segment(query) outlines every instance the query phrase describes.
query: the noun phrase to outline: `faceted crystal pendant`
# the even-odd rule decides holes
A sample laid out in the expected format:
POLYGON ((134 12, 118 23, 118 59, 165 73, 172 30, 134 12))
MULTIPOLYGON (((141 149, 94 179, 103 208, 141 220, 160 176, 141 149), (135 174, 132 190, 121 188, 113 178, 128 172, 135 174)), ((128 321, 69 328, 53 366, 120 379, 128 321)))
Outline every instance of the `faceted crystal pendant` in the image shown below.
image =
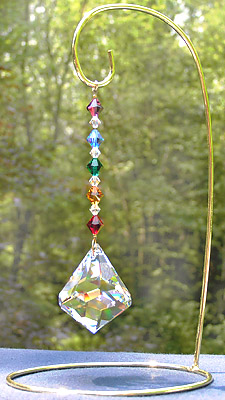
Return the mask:
POLYGON ((99 186, 97 185, 101 182, 98 176, 93 176, 89 179, 89 183, 93 186, 99 186))
POLYGON ((101 152, 98 147, 93 147, 89 154, 94 158, 98 158, 101 153, 101 152))
POLYGON ((104 225, 103 221, 97 216, 99 215, 93 215, 93 217, 88 221, 87 225, 90 230, 91 231, 93 235, 97 235, 99 232, 101 227, 105 226, 104 225))
POLYGON ((92 186, 89 190, 86 196, 87 196, 87 197, 91 202, 92 203, 99 203, 101 199, 104 195, 103 194, 99 188, 95 186, 92 186))
POLYGON ((97 98, 95 98, 88 104, 87 109, 91 113, 92 117, 96 116, 98 117, 99 112, 104 108, 101 105, 101 104, 97 98))
POLYGON ((99 171, 102 166, 102 164, 97 158, 93 158, 87 165, 88 170, 89 170, 92 175, 97 176, 99 175, 99 171))
POLYGON ((100 211, 101 210, 97 203, 93 203, 89 210, 90 210, 90 211, 94 216, 98 215, 98 214, 100 211))
POLYGON ((94 129, 98 128, 98 127, 101 123, 101 122, 97 116, 98 115, 92 117, 92 119, 88 122, 91 124, 94 129))
POLYGON ((94 334, 105 325, 127 309, 132 304, 131 296, 128 290, 118 275, 116 271, 106 255, 98 244, 94 250, 90 249, 73 274, 65 286, 59 294, 59 304, 62 310, 64 311, 94 334))
POLYGON ((102 141, 104 141, 104 140, 101 135, 99 131, 97 129, 93 129, 87 138, 87 140, 92 147, 99 147, 102 141))

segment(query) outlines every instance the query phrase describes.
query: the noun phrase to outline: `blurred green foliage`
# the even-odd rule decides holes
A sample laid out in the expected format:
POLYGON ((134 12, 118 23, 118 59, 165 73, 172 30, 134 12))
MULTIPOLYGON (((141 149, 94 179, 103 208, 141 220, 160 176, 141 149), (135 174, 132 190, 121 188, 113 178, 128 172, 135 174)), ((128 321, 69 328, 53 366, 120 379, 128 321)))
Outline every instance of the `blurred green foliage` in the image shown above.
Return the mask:
MULTIPOLYGON (((102 14, 90 22, 81 34, 79 52, 81 65, 90 79, 102 79, 108 71, 106 49, 114 49, 116 73, 113 83, 99 91, 99 98, 104 107, 100 132, 106 138, 101 148, 101 160, 104 166, 100 175, 102 182, 101 188, 105 196, 101 203, 101 213, 105 226, 99 236, 99 242, 133 295, 133 307, 94 336, 81 327, 59 309, 56 296, 90 247, 92 238, 85 224, 90 217, 88 201, 85 197, 89 176, 86 166, 90 159, 86 138, 90 131, 86 106, 91 99, 91 91, 74 76, 71 53, 71 40, 74 29, 85 12, 106 2, 89 0, 2 0, 0 5, 1 19, 0 111, 1 151, 1 192, 0 319, 1 323, 0 346, 58 349, 193 353, 198 314, 204 251, 207 204, 207 140, 204 111, 198 77, 192 58, 177 35, 158 20, 140 13, 119 11, 102 14)), ((197 0, 142 0, 142 4, 162 12, 182 26, 197 47, 204 70, 211 104, 215 150, 215 203, 213 245, 207 310, 202 350, 209 353, 224 353, 225 274, 224 161, 224 63, 225 45, 224 34, 225 4, 221 1, 197 0)))

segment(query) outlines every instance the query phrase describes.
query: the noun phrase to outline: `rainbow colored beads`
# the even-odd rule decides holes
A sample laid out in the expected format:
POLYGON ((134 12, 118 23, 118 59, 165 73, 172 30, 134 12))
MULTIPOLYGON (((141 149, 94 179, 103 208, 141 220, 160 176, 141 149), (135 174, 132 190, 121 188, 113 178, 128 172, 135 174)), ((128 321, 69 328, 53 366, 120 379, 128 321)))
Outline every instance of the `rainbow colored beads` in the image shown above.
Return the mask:
POLYGON ((90 210, 93 216, 92 217, 87 224, 88 227, 94 236, 96 236, 103 225, 103 221, 99 218, 98 214, 101 208, 98 205, 103 195, 102 191, 97 187, 101 180, 98 177, 102 164, 98 159, 98 158, 101 153, 99 147, 104 140, 100 133, 97 129, 101 122, 98 117, 99 112, 103 109, 98 99, 94 96, 93 100, 89 104, 86 109, 90 112, 92 117, 89 123, 91 124, 93 128, 91 132, 87 138, 88 143, 90 144, 92 148, 90 152, 92 159, 87 165, 88 169, 92 175, 88 182, 92 185, 88 192, 86 196, 90 200, 91 204, 90 210))
POLYGON ((104 223, 98 215, 100 209, 99 204, 103 195, 101 191, 98 187, 100 180, 98 177, 102 165, 98 158, 101 153, 99 147, 103 140, 104 140, 97 129, 100 123, 98 115, 102 109, 101 105, 95 94, 93 99, 87 107, 90 112, 92 117, 90 123, 93 128, 87 139, 92 148, 90 153, 93 159, 86 165, 92 175, 89 181, 91 186, 86 196, 91 203, 90 209, 92 216, 87 225, 93 235, 92 245, 90 250, 80 263, 67 283, 61 291, 59 295, 59 304, 62 310, 64 311, 94 334, 105 325, 128 308, 131 304, 131 295, 117 273, 110 261, 97 242, 97 236, 104 223))

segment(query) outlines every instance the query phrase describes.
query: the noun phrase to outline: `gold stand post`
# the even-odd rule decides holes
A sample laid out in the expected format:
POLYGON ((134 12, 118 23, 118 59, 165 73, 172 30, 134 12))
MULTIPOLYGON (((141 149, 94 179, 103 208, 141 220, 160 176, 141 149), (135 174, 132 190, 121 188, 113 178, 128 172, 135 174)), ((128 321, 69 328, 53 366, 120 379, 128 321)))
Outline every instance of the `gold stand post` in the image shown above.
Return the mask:
POLYGON ((163 394, 190 390, 202 387, 207 385, 213 381, 211 374, 199 368, 199 360, 203 329, 207 293, 209 272, 212 226, 213 202, 213 148, 211 122, 209 103, 207 91, 204 76, 199 57, 192 43, 182 29, 166 16, 152 9, 134 4, 121 4, 110 4, 101 6, 92 10, 84 16, 78 25, 74 33, 72 44, 73 59, 75 68, 78 76, 84 83, 93 88, 102 87, 108 85, 111 81, 115 73, 115 66, 112 50, 108 51, 110 67, 110 71, 107 77, 101 82, 89 80, 84 74, 81 68, 78 58, 78 40, 81 32, 87 22, 91 20, 94 16, 104 11, 125 10, 139 11, 155 17, 163 21, 176 31, 184 41, 191 53, 196 65, 199 77, 204 102, 206 117, 208 136, 208 206, 207 223, 206 240, 203 273, 201 298, 200 302, 199 319, 197 331, 193 364, 191 367, 170 364, 154 363, 150 361, 147 363, 137 363, 133 362, 129 363, 122 362, 96 363, 86 363, 64 364, 45 366, 23 370, 11 373, 7 377, 7 384, 18 389, 34 392, 45 392, 83 394, 111 396, 137 396, 163 394), (172 386, 164 388, 154 389, 145 389, 116 391, 104 391, 72 390, 31 386, 18 383, 13 379, 23 376, 40 372, 56 370, 86 368, 102 368, 105 367, 153 368, 160 369, 168 369, 174 371, 181 371, 205 377, 205 379, 195 383, 179 386, 172 386))

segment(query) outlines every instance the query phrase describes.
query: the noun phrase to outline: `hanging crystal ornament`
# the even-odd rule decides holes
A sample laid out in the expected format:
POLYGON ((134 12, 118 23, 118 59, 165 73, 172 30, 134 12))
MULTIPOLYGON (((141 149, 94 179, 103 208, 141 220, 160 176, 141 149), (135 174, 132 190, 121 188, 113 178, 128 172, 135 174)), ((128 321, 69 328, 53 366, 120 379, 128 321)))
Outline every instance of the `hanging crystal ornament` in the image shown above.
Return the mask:
POLYGON ((97 242, 97 236, 104 223, 98 215, 100 211, 99 203, 104 194, 98 187, 100 180, 98 176, 102 165, 98 158, 101 153, 99 147, 104 140, 97 129, 101 122, 98 118, 98 114, 103 108, 94 93, 93 99, 86 108, 93 115, 90 123, 93 128, 87 139, 92 148, 91 152, 92 160, 86 165, 92 176, 89 180, 91 187, 86 195, 91 203, 90 209, 92 216, 87 225, 93 235, 92 247, 76 269, 68 282, 59 294, 59 304, 62 310, 71 315, 74 319, 85 327, 94 334, 105 325, 128 308, 132 302, 130 293, 120 278, 106 255, 97 242))

